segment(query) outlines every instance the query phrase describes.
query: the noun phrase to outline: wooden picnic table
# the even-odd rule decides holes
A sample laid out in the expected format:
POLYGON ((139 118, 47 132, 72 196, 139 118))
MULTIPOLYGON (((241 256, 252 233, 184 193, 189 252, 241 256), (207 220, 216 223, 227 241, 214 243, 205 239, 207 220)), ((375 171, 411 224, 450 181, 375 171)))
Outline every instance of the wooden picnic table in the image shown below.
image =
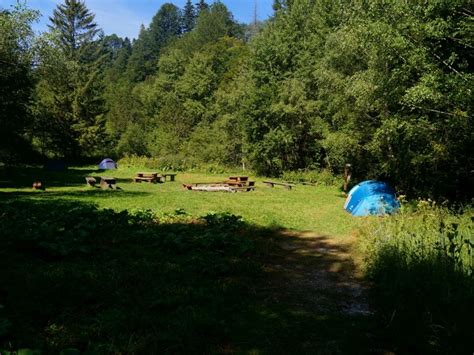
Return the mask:
POLYGON ((230 175, 229 180, 242 182, 247 181, 248 181, 249 177, 247 176, 231 176, 230 175))
POLYGON ((161 182, 162 175, 160 175, 156 172, 139 172, 135 174, 137 175, 132 179, 136 182, 140 182, 144 181, 152 183, 155 182, 161 182))

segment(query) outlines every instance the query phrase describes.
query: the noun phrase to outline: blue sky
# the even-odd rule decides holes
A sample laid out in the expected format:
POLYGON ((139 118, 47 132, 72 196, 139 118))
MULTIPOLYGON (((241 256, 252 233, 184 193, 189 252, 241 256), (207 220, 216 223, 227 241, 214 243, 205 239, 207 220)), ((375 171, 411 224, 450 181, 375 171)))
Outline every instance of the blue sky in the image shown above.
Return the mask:
MULTIPOLYGON (((182 8, 187 0, 85 0, 87 7, 96 14, 96 21, 106 34, 110 34, 115 33, 120 36, 134 38, 138 35, 139 28, 142 23, 146 26, 150 23, 151 19, 163 3, 167 2, 171 2, 182 8)), ((57 4, 63 2, 62 0, 19 0, 25 2, 29 8, 40 10, 42 17, 34 27, 36 31, 43 31, 47 30, 48 18, 57 4)), ((254 4, 254 0, 221 0, 230 10, 238 21, 243 22, 249 22, 253 20, 254 4)), ((259 20, 263 20, 272 14, 272 4, 273 0, 257 0, 257 11, 259 20)), ((0 0, 0 7, 7 8, 16 3, 18 0, 0 0)), ((212 0, 207 0, 208 3, 212 3, 212 0)))

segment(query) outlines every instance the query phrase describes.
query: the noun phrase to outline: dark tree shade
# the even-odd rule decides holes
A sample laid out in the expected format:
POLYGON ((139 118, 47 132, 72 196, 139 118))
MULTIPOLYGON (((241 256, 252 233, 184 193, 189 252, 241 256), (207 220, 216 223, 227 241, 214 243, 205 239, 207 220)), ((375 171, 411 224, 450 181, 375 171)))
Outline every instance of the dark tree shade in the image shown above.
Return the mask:
POLYGON ((71 58, 75 58, 82 45, 93 41, 100 30, 94 20, 95 16, 87 8, 84 2, 77 0, 65 0, 64 4, 58 5, 56 9, 53 11, 53 15, 50 19, 52 25, 49 25, 50 29, 59 30, 61 43, 66 54, 71 58))

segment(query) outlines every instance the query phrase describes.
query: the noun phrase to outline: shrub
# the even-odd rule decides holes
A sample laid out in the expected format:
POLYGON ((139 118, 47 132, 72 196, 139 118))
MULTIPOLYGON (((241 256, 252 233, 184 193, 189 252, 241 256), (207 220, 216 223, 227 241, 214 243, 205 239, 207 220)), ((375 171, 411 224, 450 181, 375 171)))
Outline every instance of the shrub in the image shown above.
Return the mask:
POLYGON ((332 186, 341 185, 343 181, 342 177, 337 176, 332 174, 329 170, 324 169, 322 170, 307 170, 287 171, 283 173, 282 178, 287 181, 302 182, 307 182, 314 183, 319 185, 328 186, 332 186))
POLYGON ((474 245, 472 211, 468 210, 463 213, 454 213, 444 208, 436 207, 432 202, 420 201, 415 211, 402 210, 399 215, 381 219, 375 225, 372 221, 361 231, 361 245, 365 256, 367 277, 373 284, 371 296, 381 321, 393 346, 403 353, 430 353, 434 352, 451 353, 470 353, 473 337, 472 318, 474 311, 473 251, 474 245))

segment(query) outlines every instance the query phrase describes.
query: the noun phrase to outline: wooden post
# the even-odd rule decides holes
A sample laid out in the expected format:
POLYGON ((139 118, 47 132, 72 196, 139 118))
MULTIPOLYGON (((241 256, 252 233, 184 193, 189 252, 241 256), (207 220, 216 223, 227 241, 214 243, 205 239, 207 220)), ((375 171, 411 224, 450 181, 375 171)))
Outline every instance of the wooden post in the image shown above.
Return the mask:
POLYGON ((345 164, 344 175, 344 192, 348 193, 347 192, 348 188, 348 185, 350 181, 352 172, 351 165, 352 164, 345 164))

